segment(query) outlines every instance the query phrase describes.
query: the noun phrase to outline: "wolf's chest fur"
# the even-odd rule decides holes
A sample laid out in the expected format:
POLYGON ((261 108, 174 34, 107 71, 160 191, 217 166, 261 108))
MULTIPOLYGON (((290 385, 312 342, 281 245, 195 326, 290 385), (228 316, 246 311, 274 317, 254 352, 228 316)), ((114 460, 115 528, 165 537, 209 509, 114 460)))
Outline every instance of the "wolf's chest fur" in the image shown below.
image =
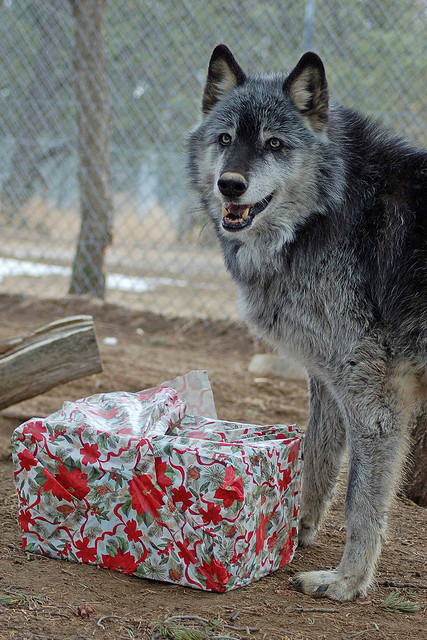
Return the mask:
POLYGON ((372 312, 362 298, 360 278, 350 256, 343 254, 337 259, 338 249, 310 251, 311 261, 307 261, 308 243, 304 243, 300 248, 293 246, 291 251, 286 246, 277 254, 268 255, 267 248, 263 248, 263 262, 251 261, 248 249, 223 246, 227 266, 236 282, 240 297, 241 315, 257 336, 278 350, 290 352, 307 366, 321 368, 333 366, 334 361, 341 362, 369 329, 372 323, 372 312))

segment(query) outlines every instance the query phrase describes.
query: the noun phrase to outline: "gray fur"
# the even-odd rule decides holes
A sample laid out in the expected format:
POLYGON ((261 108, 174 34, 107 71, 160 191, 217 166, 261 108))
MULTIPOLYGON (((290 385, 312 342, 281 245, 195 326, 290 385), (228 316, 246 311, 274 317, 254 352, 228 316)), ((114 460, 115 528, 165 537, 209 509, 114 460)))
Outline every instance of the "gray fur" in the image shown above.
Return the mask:
POLYGON ((305 54, 291 74, 247 77, 224 44, 212 53, 203 102, 203 121, 191 135, 188 143, 190 181, 199 201, 214 223, 227 267, 237 285, 242 316, 257 336, 279 351, 289 353, 306 367, 310 378, 310 415, 305 445, 300 540, 302 546, 312 543, 333 493, 343 454, 348 448, 349 472, 346 505, 346 546, 337 570, 307 572, 296 577, 295 586, 306 593, 345 601, 368 592, 386 529, 387 512, 400 479, 406 452, 411 414, 426 401, 427 357, 427 226, 425 204, 426 154, 387 134, 381 126, 339 105, 329 106, 326 78, 322 62, 314 53, 305 54))

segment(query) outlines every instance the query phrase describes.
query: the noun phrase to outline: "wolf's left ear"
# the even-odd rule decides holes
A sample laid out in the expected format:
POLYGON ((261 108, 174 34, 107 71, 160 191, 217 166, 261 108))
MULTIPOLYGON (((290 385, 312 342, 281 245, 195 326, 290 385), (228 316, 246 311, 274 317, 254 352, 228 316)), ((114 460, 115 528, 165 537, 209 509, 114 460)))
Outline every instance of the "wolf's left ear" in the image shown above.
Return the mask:
POLYGON ((230 50, 225 45, 221 44, 216 47, 213 52, 210 60, 207 77, 202 103, 202 111, 206 114, 211 110, 215 103, 236 86, 243 84, 246 78, 245 74, 236 61, 230 50))
POLYGON ((302 56, 297 65, 286 79, 283 85, 283 91, 289 94, 295 105, 302 115, 307 118, 308 123, 314 131, 321 132, 324 128, 326 124, 328 116, 328 91, 325 70, 322 61, 318 55, 312 52, 307 52, 302 56))

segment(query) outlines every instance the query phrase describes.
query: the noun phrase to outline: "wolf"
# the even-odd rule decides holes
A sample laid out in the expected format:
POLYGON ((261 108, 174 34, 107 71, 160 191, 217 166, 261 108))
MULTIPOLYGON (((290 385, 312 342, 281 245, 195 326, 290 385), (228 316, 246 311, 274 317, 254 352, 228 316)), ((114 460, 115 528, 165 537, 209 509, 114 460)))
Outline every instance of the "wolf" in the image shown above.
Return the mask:
POLYGON ((237 286, 242 317, 256 335, 277 351, 289 354, 306 368, 309 382, 309 420, 305 439, 299 538, 301 546, 312 544, 331 499, 345 450, 348 454, 348 479, 345 508, 346 540, 342 557, 337 568, 296 574, 293 585, 303 593, 344 601, 365 595, 372 582, 387 524, 387 513, 401 478, 408 446, 411 417, 426 404, 427 360, 427 279, 426 152, 389 133, 377 122, 339 104, 330 104, 324 64, 317 54, 307 51, 289 74, 245 74, 226 45, 218 45, 211 54, 203 96, 201 122, 188 137, 188 176, 193 195, 214 224, 227 268, 237 286))

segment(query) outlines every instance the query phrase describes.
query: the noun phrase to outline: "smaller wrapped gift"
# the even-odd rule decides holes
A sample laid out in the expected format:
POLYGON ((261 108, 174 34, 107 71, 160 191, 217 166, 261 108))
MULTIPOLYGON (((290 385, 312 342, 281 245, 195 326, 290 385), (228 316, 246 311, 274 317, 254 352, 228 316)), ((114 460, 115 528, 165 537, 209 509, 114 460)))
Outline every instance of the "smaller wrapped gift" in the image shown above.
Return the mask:
POLYGON ((211 591, 221 592, 248 584, 292 560, 297 541, 297 518, 299 502, 302 433, 294 426, 260 426, 217 420, 210 383, 205 372, 192 372, 155 388, 135 393, 120 392, 100 394, 64 404, 61 410, 43 419, 29 420, 16 429, 13 435, 14 476, 19 498, 19 518, 23 536, 23 549, 47 556, 98 565, 140 577, 162 580, 211 591))

